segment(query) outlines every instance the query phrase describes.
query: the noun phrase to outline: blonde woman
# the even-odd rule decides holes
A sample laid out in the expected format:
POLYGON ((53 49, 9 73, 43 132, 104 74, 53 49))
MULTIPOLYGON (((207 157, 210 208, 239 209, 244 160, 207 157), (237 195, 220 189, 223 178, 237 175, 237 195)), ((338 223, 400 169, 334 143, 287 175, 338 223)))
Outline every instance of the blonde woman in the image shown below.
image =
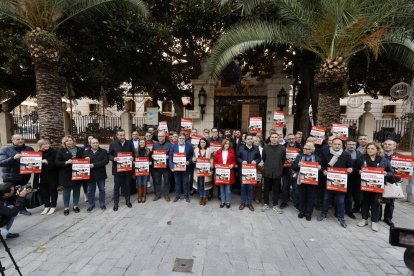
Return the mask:
POLYGON ((37 142, 37 144, 40 152, 42 152, 42 169, 40 174, 35 174, 34 179, 34 185, 39 187, 39 190, 43 200, 45 207, 41 214, 42 215, 50 215, 54 213, 56 209, 58 194, 57 190, 58 184, 58 169, 56 166, 56 151, 50 147, 50 140, 42 139, 37 142))
POLYGON ((63 186, 64 190, 63 192, 64 212, 65 216, 69 215, 69 211, 70 195, 73 189, 73 211, 78 214, 80 211, 79 207, 78 207, 80 195, 80 191, 83 181, 72 181, 72 159, 77 158, 82 158, 83 150, 75 145, 75 142, 72 136, 66 136, 62 138, 62 148, 58 150, 56 157, 56 164, 59 168, 59 185, 63 186))

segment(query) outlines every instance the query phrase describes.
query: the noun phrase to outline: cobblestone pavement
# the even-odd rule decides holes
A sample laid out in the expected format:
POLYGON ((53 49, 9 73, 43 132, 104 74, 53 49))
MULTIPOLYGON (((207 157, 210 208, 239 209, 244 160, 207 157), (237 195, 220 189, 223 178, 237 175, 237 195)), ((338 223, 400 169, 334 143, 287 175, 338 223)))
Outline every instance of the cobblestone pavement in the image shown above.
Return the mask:
MULTIPOLYGON (((163 199, 156 202, 149 201, 144 204, 137 204, 135 195, 132 209, 126 207, 122 200, 118 212, 113 212, 111 200, 113 181, 111 176, 107 181, 107 211, 95 210, 91 213, 86 213, 86 203, 82 203, 80 214, 71 212, 69 216, 63 216, 62 198, 59 194, 59 208, 56 214, 48 216, 40 215, 42 207, 32 210, 33 215, 29 217, 18 215, 11 232, 21 233, 19 238, 6 240, 24 275, 178 275, 186 275, 173 271, 175 258, 193 259, 192 275, 383 275, 407 275, 408 271, 403 262, 403 249, 390 246, 388 242, 389 227, 380 222, 380 232, 376 233, 368 227, 360 228, 356 226, 357 220, 347 219, 348 229, 341 228, 331 213, 328 219, 318 223, 315 216, 320 213, 316 210, 311 222, 297 218, 297 212, 290 205, 281 215, 269 209, 266 213, 260 211, 260 206, 256 205, 256 211, 238 210, 239 197, 234 194, 232 209, 220 209, 217 200, 213 200, 203 207, 198 205, 198 196, 193 196, 190 205, 183 200, 176 203, 167 203, 163 199)), ((396 226, 414 228, 414 205, 404 202, 396 202, 395 219, 396 226)), ((1 261, 6 268, 6 275, 17 275, 4 249, 0 249, 1 261)))

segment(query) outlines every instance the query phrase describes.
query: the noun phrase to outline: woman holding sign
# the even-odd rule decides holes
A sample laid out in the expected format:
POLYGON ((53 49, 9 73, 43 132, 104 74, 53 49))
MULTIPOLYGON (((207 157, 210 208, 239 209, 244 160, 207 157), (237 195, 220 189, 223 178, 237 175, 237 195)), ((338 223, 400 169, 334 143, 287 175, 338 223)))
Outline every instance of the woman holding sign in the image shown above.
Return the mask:
POLYGON ((376 232, 379 231, 378 225, 380 210, 380 201, 383 190, 385 177, 392 177, 393 174, 390 162, 384 157, 384 153, 380 145, 371 142, 366 145, 365 151, 366 153, 362 155, 359 161, 359 165, 361 176, 362 203, 361 210, 362 219, 358 224, 358 226, 363 227, 368 224, 369 212, 371 208, 371 219, 372 223, 371 226, 372 230, 376 232))
POLYGON ((231 185, 235 183, 234 168, 236 164, 236 158, 235 153, 232 147, 232 143, 226 139, 222 143, 222 147, 217 151, 214 157, 214 166, 216 169, 215 184, 220 187, 221 201, 220 208, 223 208, 226 204, 226 208, 230 208, 231 202, 231 185), (226 171, 230 171, 228 180, 225 176, 226 171), (223 170, 224 174, 219 173, 220 170, 223 170))
POLYGON ((315 154, 315 147, 313 143, 306 143, 303 148, 303 153, 298 155, 293 163, 291 168, 294 173, 292 178, 296 178, 297 184, 297 188, 299 192, 299 212, 298 217, 301 218, 306 217, 307 222, 311 220, 314 207, 318 188, 318 174, 316 171, 316 181, 305 181, 301 176, 301 169, 306 166, 307 162, 310 164, 316 164, 318 170, 320 167, 321 161, 319 157, 315 154))
POLYGON ((75 145, 75 141, 73 140, 72 136, 66 136, 62 138, 62 148, 57 152, 56 159, 56 164, 59 168, 59 185, 63 186, 64 190, 63 192, 64 212, 65 216, 69 215, 69 211, 70 195, 73 189, 73 211, 76 213, 81 212, 78 206, 80 195, 80 189, 82 185, 82 181, 76 181, 72 180, 72 165, 73 159, 78 158, 82 158, 83 150, 75 145))
MULTIPOLYGON (((138 203, 145 203, 146 201, 147 187, 148 177, 149 179, 149 171, 145 172, 139 172, 136 176, 136 185, 138 193, 138 203), (144 175, 144 173, 148 173, 148 174, 144 175)), ((151 152, 149 148, 147 147, 146 140, 144 139, 140 139, 138 148, 136 149, 135 156, 139 160, 145 160, 144 158, 149 161, 150 155, 151 157, 151 152)), ((136 170, 138 169, 136 166, 136 170)))
POLYGON ((196 172, 194 175, 194 179, 197 184, 197 188, 200 196, 199 205, 206 205, 207 200, 206 199, 206 190, 210 189, 212 188, 211 181, 212 183, 211 172, 211 153, 207 139, 203 138, 200 138, 198 145, 194 150, 194 154, 193 161, 196 165, 196 172))

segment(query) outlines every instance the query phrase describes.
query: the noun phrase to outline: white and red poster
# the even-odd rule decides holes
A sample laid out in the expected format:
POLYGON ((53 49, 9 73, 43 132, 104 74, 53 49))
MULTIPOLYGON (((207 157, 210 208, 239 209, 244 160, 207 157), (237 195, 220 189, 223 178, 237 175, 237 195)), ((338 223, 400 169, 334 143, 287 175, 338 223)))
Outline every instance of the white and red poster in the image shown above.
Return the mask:
POLYGON ((222 165, 216 165, 215 168, 215 172, 216 184, 230 184, 230 174, 231 168, 230 170, 230 165, 224 164, 222 165))
POLYGON ((255 185, 257 184, 257 173, 256 164, 242 164, 242 184, 255 185))
POLYGON ((249 122, 249 132, 253 134, 262 133, 263 128, 262 123, 262 117, 250 117, 249 122))
POLYGON ((184 152, 181 153, 179 152, 173 154, 173 157, 174 171, 186 171, 186 153, 184 152))
POLYGON ((160 121, 158 127, 158 133, 160 133, 164 132, 166 136, 167 134, 168 136, 168 128, 167 121, 160 121))
POLYGON ((199 134, 192 136, 191 139, 191 144, 195 147, 199 145, 199 142, 202 137, 203 139, 203 136, 201 135, 197 135, 199 134))
POLYGON ((209 176, 210 174, 211 166, 211 162, 210 158, 198 157, 200 158, 197 158, 196 166, 197 172, 197 176, 202 177, 209 176))
POLYGON ((319 163, 317 162, 302 162, 302 164, 300 168, 300 182, 303 184, 318 185, 318 177, 319 163))
POLYGON ((332 126, 332 131, 331 129, 332 135, 333 135, 340 139, 344 141, 348 139, 349 132, 348 134, 349 129, 349 125, 347 124, 341 124, 333 123, 332 126))
POLYGON ((79 159, 72 159, 72 180, 89 180, 90 178, 90 162, 89 158, 81 158, 79 159))
POLYGON ((132 171, 132 160, 133 162, 132 152, 119 152, 117 155, 118 160, 117 163, 117 172, 121 172, 132 171))
POLYGON ((291 167, 294 161, 299 153, 300 149, 296 148, 286 148, 286 160, 284 166, 285 167, 291 167))
POLYGON ((404 179, 411 179, 413 173, 414 157, 414 156, 393 155, 391 158, 391 164, 394 171, 394 175, 397 177, 404 179))
POLYGON ((213 154, 218 150, 221 148, 221 142, 211 142, 210 145, 210 149, 213 154))
POLYGON ((135 159, 135 175, 138 176, 148 176, 149 174, 149 157, 138 157, 136 158, 135 159))
POLYGON ((384 168, 372 167, 363 167, 361 173, 361 191, 374 192, 379 193, 383 193, 384 189, 384 168))
POLYGON ((189 134, 187 135, 191 134, 191 131, 193 127, 193 123, 191 118, 182 118, 181 121, 181 131, 185 134, 189 134))
POLYGON ((328 167, 327 180, 327 184, 326 189, 328 190, 342 192, 347 192, 347 187, 348 173, 346 168, 336 168, 328 167))
POLYGON ((279 128, 283 128, 284 127, 286 123, 285 120, 285 116, 283 111, 274 111, 273 114, 273 127, 279 128))
POLYGON ((167 168, 167 161, 166 151, 164 150, 154 150, 152 156, 154 163, 154 168, 167 168))
POLYGON ((20 174, 33 174, 31 173, 37 174, 41 173, 42 165, 42 152, 27 151, 23 151, 21 152, 20 163, 20 174))
POLYGON ((323 141, 325 137, 326 129, 325 127, 317 126, 313 126, 311 130, 310 135, 316 138, 315 143, 315 144, 322 145, 323 141))
POLYGON ((149 150, 152 151, 153 145, 154 147, 154 142, 152 141, 146 141, 146 145, 149 150))

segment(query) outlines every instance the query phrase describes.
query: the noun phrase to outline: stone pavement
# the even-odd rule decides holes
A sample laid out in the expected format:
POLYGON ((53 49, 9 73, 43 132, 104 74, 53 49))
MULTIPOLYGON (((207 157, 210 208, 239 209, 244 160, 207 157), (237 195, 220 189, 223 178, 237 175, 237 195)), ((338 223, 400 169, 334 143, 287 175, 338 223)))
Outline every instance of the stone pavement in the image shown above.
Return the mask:
MULTIPOLYGON (((95 210, 91 213, 86 213, 86 204, 82 202, 80 214, 71 212, 69 216, 63 216, 62 198, 59 194, 59 208, 56 214, 49 216, 40 216, 41 208, 33 209, 33 215, 29 217, 19 215, 11 231, 20 233, 20 238, 7 240, 9 246, 24 275, 160 275, 187 275, 173 271, 175 258, 193 259, 192 275, 379 275, 407 275, 408 271, 403 262, 403 249, 390 246, 388 242, 389 227, 380 222, 380 232, 374 233, 369 227, 361 228, 355 226, 358 221, 347 219, 348 229, 341 228, 331 213, 327 221, 317 222, 316 217, 320 212, 316 211, 311 222, 297 218, 297 212, 290 205, 282 215, 270 210, 263 214, 257 204, 255 213, 246 209, 242 211, 238 210, 239 197, 234 194, 232 209, 220 209, 216 199, 204 206, 198 206, 198 196, 193 196, 190 205, 183 200, 176 203, 168 203, 163 200, 155 202, 149 201, 144 204, 137 204, 134 196, 133 209, 127 208, 122 201, 118 212, 113 212, 111 199, 113 182, 111 177, 107 181, 107 211, 95 210)), ((394 221, 397 226, 414 228, 414 206, 406 202, 397 202, 394 221)), ((1 263, 6 267, 6 275, 17 275, 6 252, 0 248, 1 263)))

